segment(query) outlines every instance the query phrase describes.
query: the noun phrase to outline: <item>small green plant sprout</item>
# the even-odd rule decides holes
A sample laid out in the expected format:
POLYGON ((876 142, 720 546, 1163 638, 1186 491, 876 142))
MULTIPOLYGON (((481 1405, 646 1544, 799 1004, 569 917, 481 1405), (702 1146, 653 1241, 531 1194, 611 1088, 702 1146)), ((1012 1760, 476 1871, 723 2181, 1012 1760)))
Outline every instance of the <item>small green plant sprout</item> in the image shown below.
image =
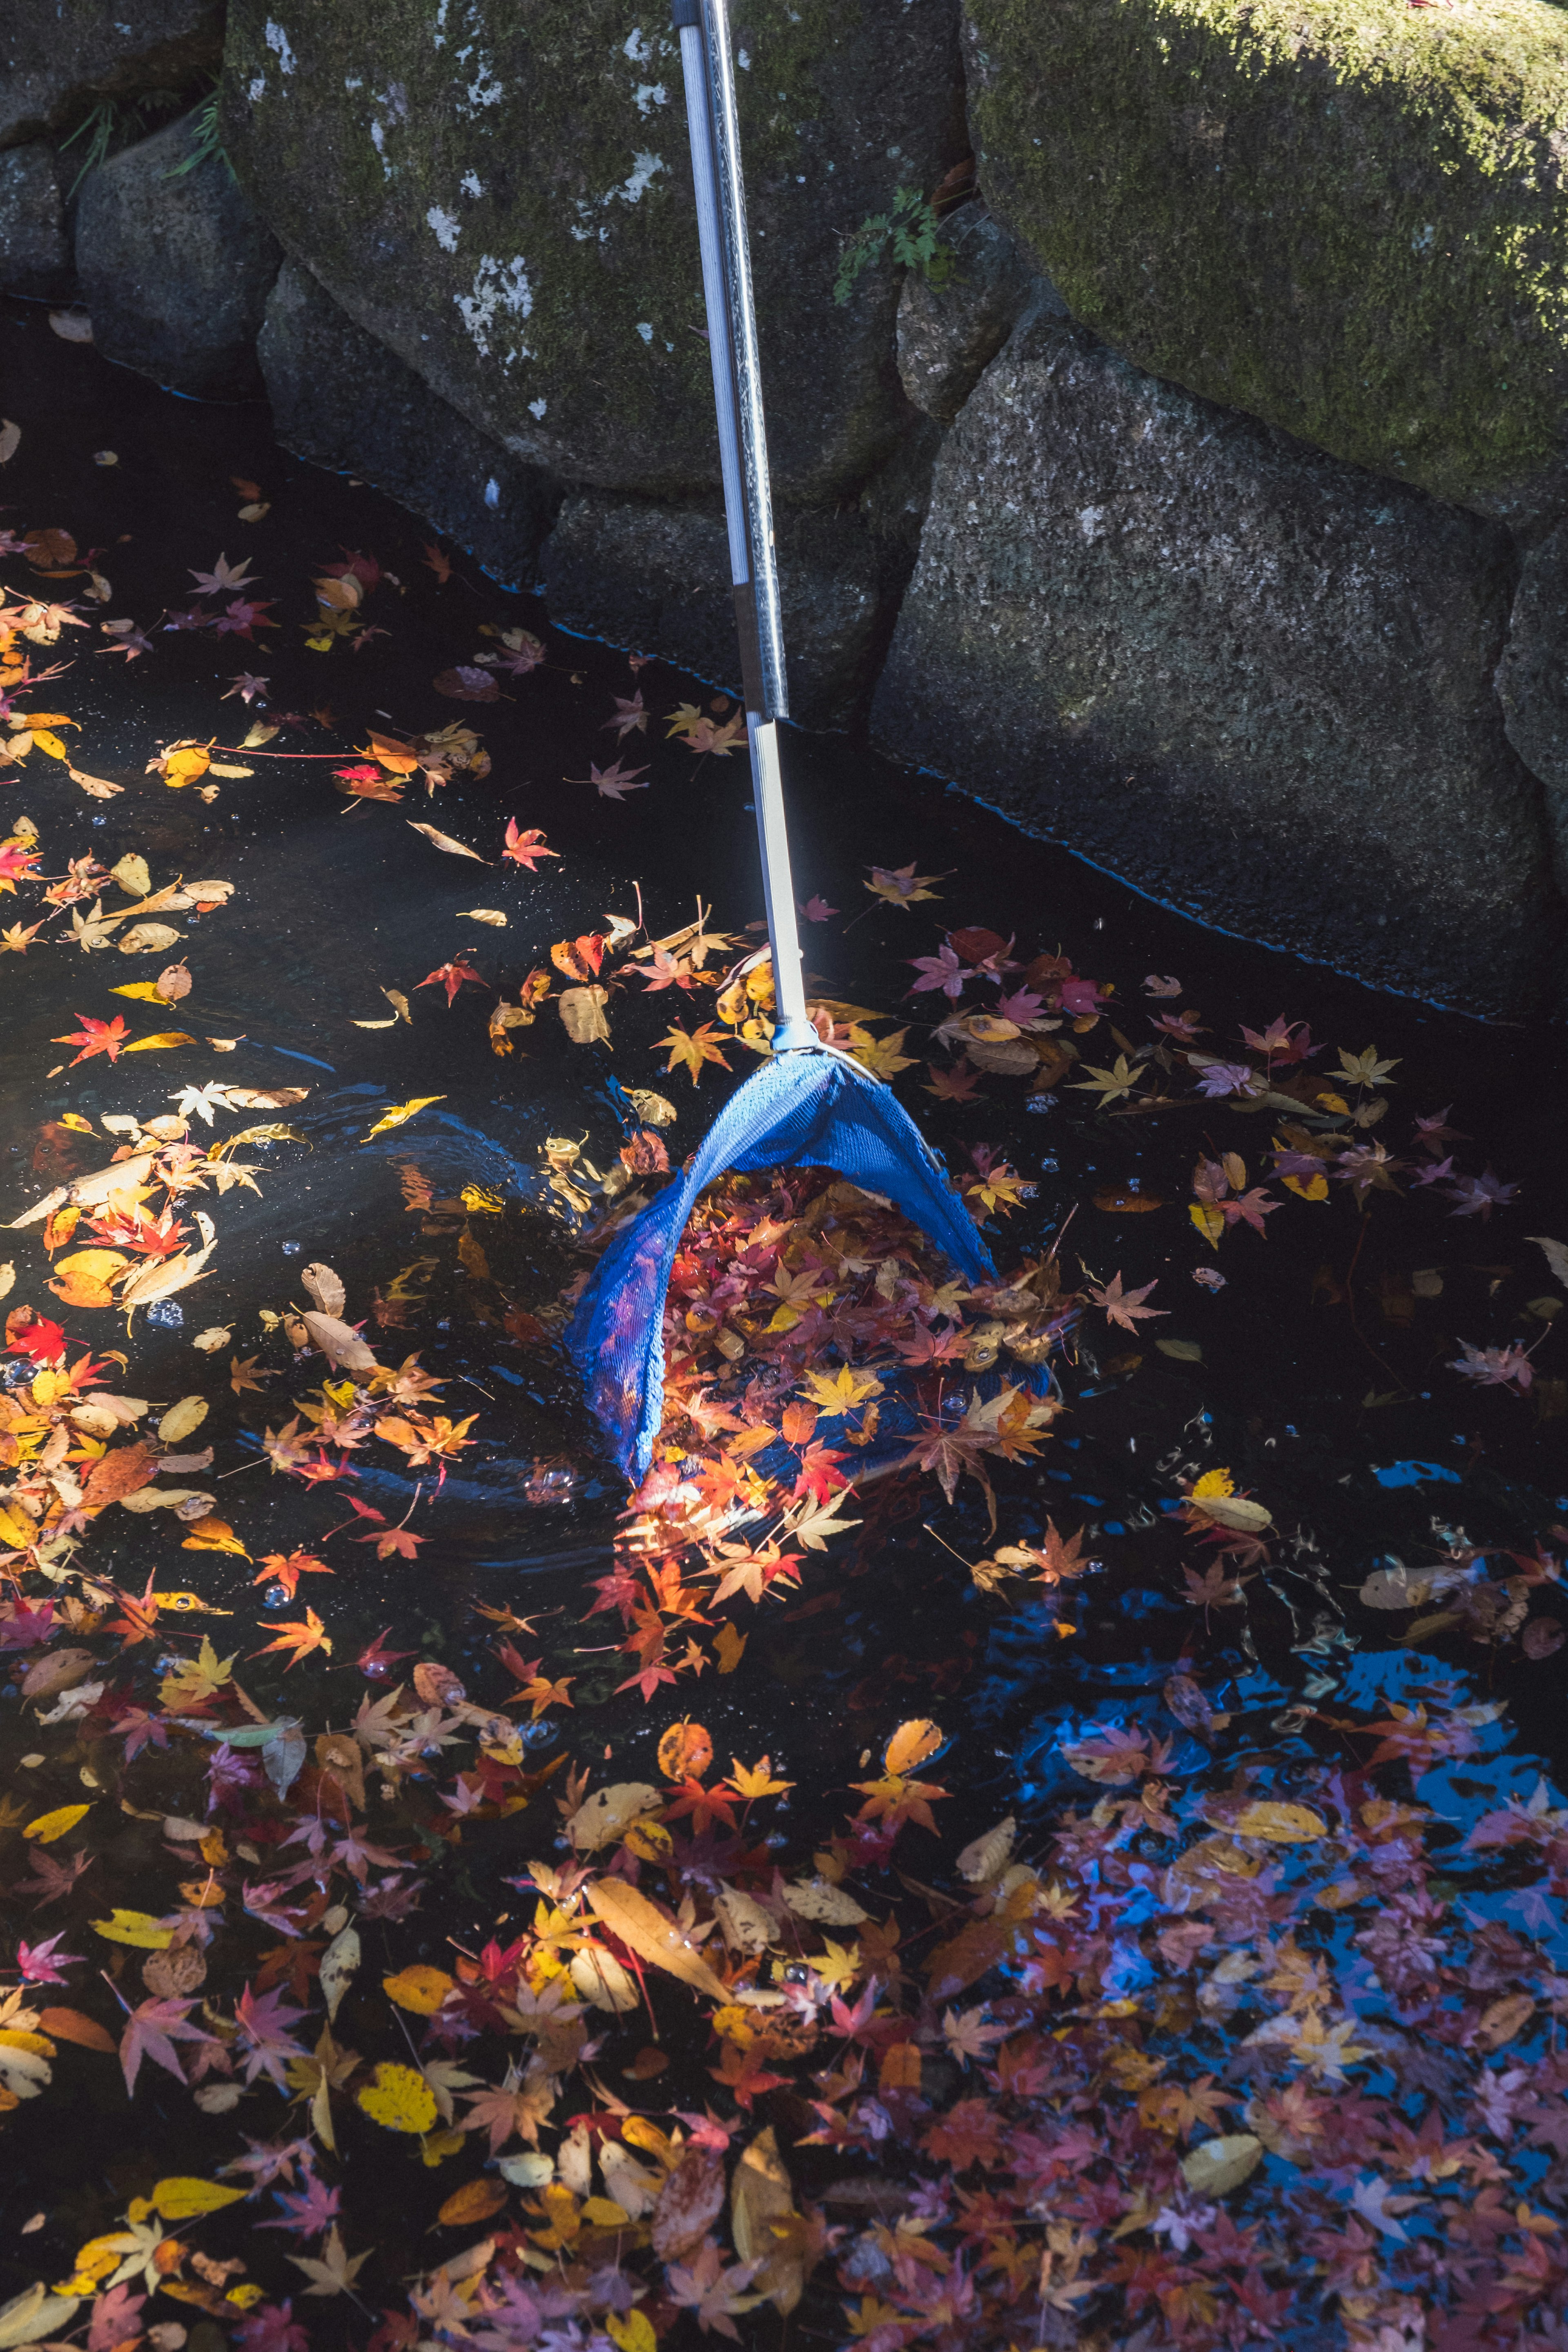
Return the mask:
POLYGON ((889 213, 868 216, 847 241, 840 253, 832 295, 837 305, 846 305, 858 279, 889 252, 895 264, 917 271, 934 290, 942 290, 955 275, 956 264, 952 252, 937 242, 938 213, 934 202, 913 188, 899 187, 889 213))

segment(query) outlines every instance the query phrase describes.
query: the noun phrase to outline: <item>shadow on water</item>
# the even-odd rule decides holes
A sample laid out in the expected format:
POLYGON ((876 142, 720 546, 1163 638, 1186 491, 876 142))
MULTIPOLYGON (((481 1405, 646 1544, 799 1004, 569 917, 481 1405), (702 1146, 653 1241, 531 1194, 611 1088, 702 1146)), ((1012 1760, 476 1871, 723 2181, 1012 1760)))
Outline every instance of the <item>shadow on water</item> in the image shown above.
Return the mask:
MULTIPOLYGON (((1177 973, 1215 1050, 1283 1013, 1331 1044, 1398 1060, 1389 1148, 1408 1154, 1412 1118, 1451 1107, 1456 1166, 1518 1186, 1495 1216, 1457 1216, 1440 1188, 1281 1202, 1264 1235, 1238 1226, 1213 1249, 1187 1215, 1197 1154, 1238 1151, 1261 1184, 1269 1124, 1220 1101, 1119 1119, 1067 1087, 1042 1105, 998 1077, 971 1104, 937 1102, 915 1066, 901 1098, 954 1166, 990 1144, 1038 1188, 994 1238, 1004 1259, 1062 1235, 1099 1280, 1158 1281, 1159 1332, 1086 1336, 1044 1464, 996 1466, 1001 1539, 1081 1528, 1096 1569, 1062 1603, 1006 1604, 965 1572, 994 1543, 977 1491, 897 1480, 867 1490, 859 1530, 758 1612, 738 1669, 641 1699, 624 1680, 614 1615, 584 1618, 590 1580, 606 1574, 624 1486, 597 1452, 566 1368, 506 1327, 550 1302, 581 1263, 541 1146, 568 1135, 604 1165, 620 1140, 607 1083, 667 1084, 679 1107, 671 1156, 689 1150, 727 1080, 660 1079, 670 995, 617 994, 611 1047, 573 1045, 550 1008, 501 1060, 487 1040, 487 1007, 567 940, 619 913, 667 932, 703 904, 733 932, 762 918, 741 764, 667 742, 658 715, 710 691, 653 663, 635 676, 654 721, 624 755, 648 774, 621 803, 576 780, 612 757, 602 715, 635 685, 625 654, 550 632, 538 606, 428 552, 428 530, 368 488, 309 469, 275 448, 264 410, 183 404, 51 338, 40 310, 0 313, 5 405, 25 429, 0 482, 7 530, 67 530, 111 584, 45 655, 72 666, 30 697, 71 716, 71 761, 124 789, 97 801, 37 751, 0 782, 8 814, 32 817, 51 877, 71 858, 145 856, 155 887, 202 872, 235 884, 226 908, 174 920, 195 984, 171 1022, 237 1044, 55 1066, 79 1015, 145 1011, 107 992, 155 964, 43 943, 5 962, 3 1212, 102 1161, 104 1115, 154 1116, 190 1085, 310 1089, 275 1118, 291 1133, 244 1146, 257 1185, 210 1202, 221 1240, 206 1278, 154 1316, 61 1311, 72 1341, 128 1350, 124 1386, 156 1401, 209 1395, 214 1489, 250 1557, 175 1551, 151 1516, 91 1530, 91 1570, 130 1591, 169 1577, 225 1616, 178 1629, 247 1653, 309 1600, 329 1622, 332 1659, 242 1668, 258 1705, 342 1727, 362 1696, 353 1661, 371 1643, 444 1665, 499 1705, 491 1607, 530 1617, 546 1675, 574 1676, 572 1709, 545 1715, 529 1752, 658 1782, 654 1747, 680 1714, 700 1716, 720 1757, 766 1754, 795 1785, 768 1837, 806 1854, 843 1820, 850 1784, 902 1718, 931 1715, 947 1735, 942 1852, 1016 1811, 1026 1845, 1101 1794, 1063 1752, 1119 1727, 1166 1741, 1162 1773, 1185 1798, 1264 1759, 1277 1791, 1346 1744, 1321 1724, 1426 1703, 1508 1710, 1418 1776, 1474 1920, 1505 1922, 1565 1969, 1560 1906, 1498 1863, 1458 1862, 1461 1835, 1548 1774, 1568 1781, 1562 1653, 1519 1628, 1556 1622, 1555 1565, 1510 1623, 1504 1580, 1568 1542, 1561 1290, 1531 1234, 1568 1237, 1561 1181, 1563 1043, 1374 995, 1344 978, 1205 932, 845 739, 790 740, 799 888, 843 911, 809 931, 808 960, 834 998, 891 1007, 943 926, 978 923, 1116 984, 1110 1017, 1144 1034, 1144 974, 1177 973), (270 1474, 260 1444, 319 1379, 274 1328, 311 1262, 331 1265, 386 1361, 416 1349, 476 1439, 437 1482, 383 1455, 321 1488, 270 1474), (262 712, 281 730, 262 751, 353 758, 376 725, 404 735, 471 722, 492 769, 392 806, 344 802, 327 761, 233 753, 210 801, 144 772, 161 745, 184 737, 236 747, 262 712), (1223 1465, 1285 1531, 1231 1606, 1191 1606, 1182 1573, 1197 1557, 1175 1514, 1184 1482, 1223 1465), (253 1562, 321 1546, 349 1496, 422 1536, 416 1562, 332 1541, 336 1573, 284 1608, 253 1562), (519 624, 544 635, 549 664, 480 705, 441 698, 430 681, 519 624), (311 651, 312 575, 357 551, 382 567, 358 641, 311 651), (1397 1614, 1360 1599, 1376 1571, 1456 1560, 1499 1601, 1397 1614), (218 552, 248 563, 262 614, 250 637, 170 625, 218 552), (1449 1368, 1460 1346, 1534 1348, 1531 1391, 1469 1382, 1449 1368), (865 870, 915 860, 941 900, 904 911, 867 898, 865 870), (509 816, 560 853, 535 876, 498 862, 509 816), (1197 1679, 1226 1735, 1170 1710, 1175 1673, 1197 1679), (135 620, 153 650, 117 658, 100 620, 135 620), (479 971, 450 1004, 424 977, 455 958, 479 971), (458 837, 485 862, 442 856, 408 821, 458 837), (374 1138, 375 1122, 417 1096, 429 1107, 374 1138), (254 1359, 261 1388, 229 1387, 229 1360, 254 1359), (234 1334, 215 1356, 192 1352, 204 1326, 234 1334), (476 904, 505 912, 505 929, 460 918, 476 904)), ((302 2130, 299 2107, 206 2115, 152 2067, 134 2108, 73 2052, 40 2107, 12 2116, 0 2247, 13 2287, 68 2273, 78 2245, 163 2174, 212 2174, 247 2136, 302 2130)), ((408 1921, 376 1923, 376 1967, 439 1962, 531 1910, 517 1874, 561 1844, 544 1801, 519 1835, 506 1820, 418 1857, 434 1890, 408 1921)), ((200 1808, 201 1790, 155 1758, 82 1897, 5 1916, 12 1941, 65 1927, 73 1951, 108 1903, 160 1912, 170 1898, 150 1816, 200 1808)), ((32 1810, 66 1804, 103 1758, 21 1701, 22 1658, 0 1699, 4 1782, 32 1810)), ((354 2230, 442 2260, 420 2166, 357 2151, 379 2185, 354 2230)), ((206 1998, 229 2002, 274 1927, 213 1948, 206 1998)), ((717 2099, 700 2035, 668 2023, 685 2109, 717 2099)), ((17 1237, 16 1304, 50 1310, 37 1228, 17 1237)), ((1152 1968, 1133 1937, 1102 1989, 1131 1997, 1152 1968)), ((290 2291, 275 2241, 243 2241, 270 2294, 290 2291)), ((922 1883, 937 1848, 911 1830, 899 1861, 922 1883)), ((799 2150, 808 2180, 844 2169, 836 2151, 799 2150)), ((913 999, 908 1053, 920 1053, 929 999, 913 999)), ((1121 1891, 1118 1935, 1151 1915, 1121 1891)), ((369 2300, 396 2300, 393 2258, 369 2300)), ((1323 1947, 1351 1963, 1347 1919, 1323 1947)), ((814 2327, 841 2326, 818 2288, 814 2327)))

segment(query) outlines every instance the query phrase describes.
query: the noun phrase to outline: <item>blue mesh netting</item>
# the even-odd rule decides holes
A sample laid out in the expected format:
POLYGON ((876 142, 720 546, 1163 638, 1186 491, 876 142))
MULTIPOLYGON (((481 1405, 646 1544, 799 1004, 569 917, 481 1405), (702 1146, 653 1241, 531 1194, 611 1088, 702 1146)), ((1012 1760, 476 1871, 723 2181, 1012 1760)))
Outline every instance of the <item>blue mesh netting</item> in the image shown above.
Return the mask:
POLYGON ((729 1169, 743 1173, 778 1165, 826 1166, 867 1192, 883 1194, 933 1240, 971 1283, 995 1279, 992 1258, 937 1160, 891 1092, 842 1055, 826 1050, 784 1053, 763 1065, 729 1100, 684 1171, 606 1249, 564 1336, 568 1351, 584 1377, 588 1404, 607 1434, 618 1466, 639 1482, 647 1471, 663 1412, 663 1316, 672 1259, 693 1206, 703 1189, 729 1169))

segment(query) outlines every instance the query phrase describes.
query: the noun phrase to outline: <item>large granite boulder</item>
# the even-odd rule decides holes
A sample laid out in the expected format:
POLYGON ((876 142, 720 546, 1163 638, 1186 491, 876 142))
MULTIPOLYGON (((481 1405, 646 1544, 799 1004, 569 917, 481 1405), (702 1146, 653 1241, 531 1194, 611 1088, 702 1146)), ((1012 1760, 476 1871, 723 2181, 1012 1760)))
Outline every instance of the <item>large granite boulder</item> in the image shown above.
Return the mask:
POLYGON ((220 400, 255 396, 263 388, 254 346, 282 251, 249 203, 221 154, 209 154, 187 171, 196 128, 195 116, 184 116, 94 170, 83 183, 76 213, 76 265, 101 355, 187 395, 220 400))
POLYGON ((59 299, 73 289, 72 251, 66 218, 66 184, 63 164, 51 141, 38 140, 0 152, 0 290, 34 299, 59 299))
POLYGON ((0 150, 70 125, 91 107, 102 100, 191 87, 204 72, 216 71, 222 54, 224 0, 7 0, 0 14, 0 150))
POLYGON ((559 502, 559 486, 463 418, 420 377, 350 319, 301 265, 286 261, 268 301, 257 351, 279 441, 299 457, 369 480, 459 543, 494 577, 508 585, 530 591, 538 584, 540 550, 559 502))
MULTIPOLYGON (((226 65, 225 139, 241 180, 271 227, 346 310, 461 413, 521 458, 583 487, 679 500, 717 488, 718 472, 679 52, 662 1, 642 16, 615 0, 384 1, 373 10, 304 0, 232 0, 226 65)), ((740 32, 740 90, 775 485, 782 501, 837 501, 887 457, 910 422, 893 361, 896 274, 885 266, 867 273, 845 307, 831 299, 838 246, 903 183, 929 189, 963 151, 955 0, 868 0, 853 11, 757 0, 740 32)))
POLYGON ((1037 315, 1022 321, 943 442, 919 560, 874 703, 873 731, 881 747, 938 770, 1151 893, 1213 923, 1324 960, 1373 982, 1491 1012, 1528 1009, 1552 986, 1560 913, 1539 786, 1507 741, 1490 677, 1506 628, 1517 559, 1501 527, 1331 459, 1286 436, 1143 373, 1083 331, 1037 315))
POLYGON ((1334 454, 1531 530, 1568 509, 1568 242, 1561 227, 1568 180, 1568 11, 1542 0, 1466 0, 1454 9, 1361 0, 966 0, 970 116, 989 204, 1061 289, 1072 314, 1148 370, 1287 429, 1334 454))

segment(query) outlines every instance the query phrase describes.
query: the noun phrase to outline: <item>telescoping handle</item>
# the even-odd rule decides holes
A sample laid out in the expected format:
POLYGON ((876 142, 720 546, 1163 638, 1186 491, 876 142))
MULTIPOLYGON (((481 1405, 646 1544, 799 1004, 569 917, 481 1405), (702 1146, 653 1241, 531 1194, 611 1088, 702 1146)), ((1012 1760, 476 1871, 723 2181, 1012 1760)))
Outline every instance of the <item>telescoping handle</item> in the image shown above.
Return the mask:
POLYGON ((674 0, 672 22, 679 36, 697 207, 704 294, 749 742, 778 1018, 773 1039, 774 1053, 818 1047, 820 1040, 807 1017, 783 793, 777 723, 788 711, 762 386, 740 153, 733 67, 726 0, 674 0))

